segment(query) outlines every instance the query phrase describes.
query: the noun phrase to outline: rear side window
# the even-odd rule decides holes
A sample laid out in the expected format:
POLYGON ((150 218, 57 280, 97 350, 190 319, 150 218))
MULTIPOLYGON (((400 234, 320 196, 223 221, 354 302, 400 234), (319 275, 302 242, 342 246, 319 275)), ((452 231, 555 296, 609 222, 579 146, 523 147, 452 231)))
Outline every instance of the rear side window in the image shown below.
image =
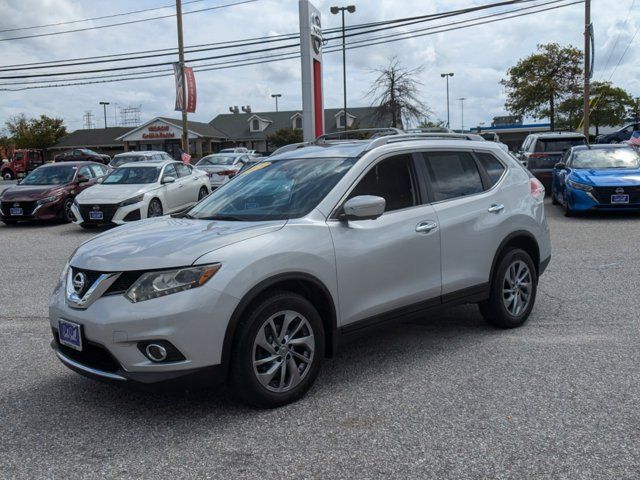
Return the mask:
POLYGON ((481 177, 475 161, 471 154, 467 152, 430 152, 422 154, 430 178, 434 199, 436 202, 483 192, 483 186, 481 177))
POLYGON ((584 145, 586 144, 585 139, 581 137, 577 137, 573 138, 550 138, 546 139, 542 138, 537 140, 535 147, 535 152, 545 153, 546 152, 563 152, 569 149, 573 146, 584 145))
POLYGON ((495 185, 502 175, 505 169, 504 165, 496 158, 492 154, 481 152, 477 152, 476 154, 490 181, 490 188, 495 185))

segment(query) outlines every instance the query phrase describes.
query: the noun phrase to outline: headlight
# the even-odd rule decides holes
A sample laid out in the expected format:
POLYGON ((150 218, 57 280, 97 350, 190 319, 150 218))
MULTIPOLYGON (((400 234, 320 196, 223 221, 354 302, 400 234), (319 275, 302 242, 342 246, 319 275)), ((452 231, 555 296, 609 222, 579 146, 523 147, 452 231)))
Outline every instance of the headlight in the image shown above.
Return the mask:
POLYGON ((579 190, 589 192, 593 190, 593 187, 589 185, 584 184, 573 181, 574 180, 567 179, 567 184, 573 188, 579 190))
POLYGON ((215 264, 193 267, 189 267, 172 270, 152 272, 144 273, 129 289, 125 295, 130 301, 134 303, 159 297, 183 291, 198 287, 206 283, 220 268, 222 264, 215 264))
POLYGON ((144 198, 144 194, 142 194, 135 197, 128 199, 124 201, 119 204, 119 207, 122 207, 130 205, 141 202, 144 198))
POLYGON ((57 201, 60 197, 62 195, 52 195, 39 200, 35 203, 38 205, 42 205, 47 203, 51 203, 57 201))

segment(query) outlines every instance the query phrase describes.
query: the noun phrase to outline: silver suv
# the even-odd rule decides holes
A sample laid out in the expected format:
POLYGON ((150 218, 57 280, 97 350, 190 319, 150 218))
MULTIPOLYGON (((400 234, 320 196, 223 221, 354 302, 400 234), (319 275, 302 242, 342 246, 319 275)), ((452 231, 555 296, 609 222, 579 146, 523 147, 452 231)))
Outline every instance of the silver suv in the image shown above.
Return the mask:
POLYGON ((420 134, 398 134, 362 141, 319 141, 265 160, 229 182, 181 216, 165 216, 126 225, 88 240, 73 253, 50 300, 50 318, 56 354, 65 365, 92 378, 148 383, 192 377, 228 381, 241 400, 260 406, 279 406, 300 398, 316 380, 323 357, 334 355, 342 340, 380 322, 401 320, 405 314, 461 303, 477 303, 486 321, 499 328, 513 328, 525 323, 534 305, 538 279, 550 261, 550 239, 543 206, 544 188, 511 156, 494 143, 420 134))

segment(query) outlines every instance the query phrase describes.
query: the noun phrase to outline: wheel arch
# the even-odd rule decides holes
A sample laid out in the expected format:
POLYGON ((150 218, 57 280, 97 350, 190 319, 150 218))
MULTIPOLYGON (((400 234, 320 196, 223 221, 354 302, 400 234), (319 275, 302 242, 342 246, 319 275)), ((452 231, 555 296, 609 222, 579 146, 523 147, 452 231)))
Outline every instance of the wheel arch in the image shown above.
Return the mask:
POLYGON ((491 269, 490 282, 493 281, 494 274, 504 250, 505 251, 509 248, 519 248, 527 252, 531 257, 535 266, 537 275, 540 276, 540 266, 541 262, 540 255, 540 249, 538 243, 533 234, 525 230, 521 230, 513 232, 503 239, 494 256, 491 269))

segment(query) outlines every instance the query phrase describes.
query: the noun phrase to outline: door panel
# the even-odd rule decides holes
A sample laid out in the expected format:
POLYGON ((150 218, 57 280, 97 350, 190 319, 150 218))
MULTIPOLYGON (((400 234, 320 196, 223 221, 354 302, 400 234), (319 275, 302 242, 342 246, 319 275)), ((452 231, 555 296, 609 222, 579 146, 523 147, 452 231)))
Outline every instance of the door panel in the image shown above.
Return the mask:
POLYGON ((173 183, 164 184, 161 188, 164 193, 165 207, 169 209, 169 211, 174 211, 180 207, 181 203, 181 191, 178 174, 173 163, 165 167, 162 177, 171 176, 177 180, 173 183))

